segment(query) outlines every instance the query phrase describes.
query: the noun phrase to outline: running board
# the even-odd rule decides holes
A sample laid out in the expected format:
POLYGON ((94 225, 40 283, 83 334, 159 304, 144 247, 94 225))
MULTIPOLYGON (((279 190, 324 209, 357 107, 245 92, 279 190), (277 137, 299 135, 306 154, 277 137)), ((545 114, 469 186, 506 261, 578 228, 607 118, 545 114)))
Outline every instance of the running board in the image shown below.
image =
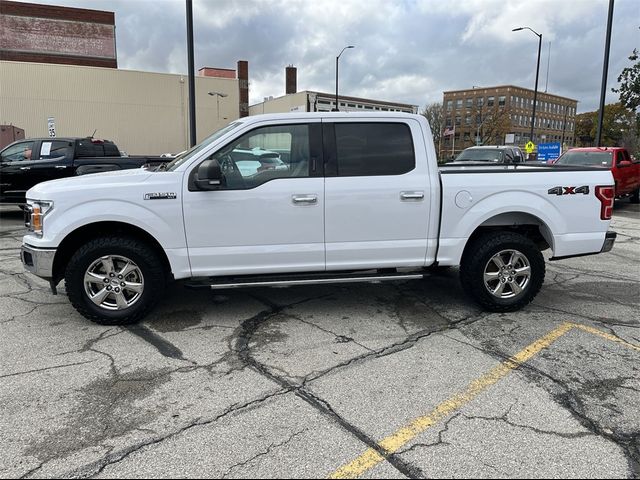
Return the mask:
POLYGON ((186 282, 184 285, 190 288, 209 288, 213 290, 222 289, 254 287, 284 287, 300 285, 350 283, 369 282, 374 283, 386 281, 412 280, 425 278, 426 273, 416 273, 362 274, 358 275, 352 274, 339 274, 334 276, 323 273, 315 276, 311 275, 303 275, 279 276, 279 278, 272 276, 266 276, 262 278, 254 276, 247 278, 238 277, 236 278, 212 278, 202 279, 186 282))

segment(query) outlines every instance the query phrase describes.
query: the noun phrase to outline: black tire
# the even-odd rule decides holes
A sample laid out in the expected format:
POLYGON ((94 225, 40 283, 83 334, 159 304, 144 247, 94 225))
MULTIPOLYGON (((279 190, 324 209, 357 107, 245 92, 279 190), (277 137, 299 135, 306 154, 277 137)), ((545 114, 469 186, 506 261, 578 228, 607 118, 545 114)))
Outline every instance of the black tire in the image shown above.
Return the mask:
POLYGON ((90 240, 76 251, 69 261, 65 273, 65 285, 68 296, 74 308, 86 318, 96 323, 104 325, 125 325, 134 323, 140 320, 152 309, 162 296, 165 288, 167 276, 160 258, 153 248, 141 241, 127 236, 109 236, 90 240), (106 256, 130 259, 142 274, 142 291, 135 301, 128 307, 117 310, 109 310, 92 302, 85 288, 85 272, 100 259, 106 256))
POLYGON ((635 190, 630 197, 630 202, 634 204, 636 204, 640 203, 640 188, 639 188, 635 190))
MULTIPOLYGON (((545 263, 543 255, 533 241, 523 235, 512 232, 500 231, 482 235, 474 240, 465 250, 460 267, 460 278, 464 289, 482 308, 494 312, 505 312, 518 310, 530 303, 538 293, 543 283, 545 274, 545 263), (494 285, 485 284, 485 269, 489 269, 489 262, 501 252, 511 250, 522 253, 530 268, 530 276, 524 284, 525 277, 517 276, 524 285, 518 294, 514 288, 509 285, 502 287, 508 291, 503 295, 512 294, 511 298, 500 298, 489 291, 490 286, 494 285)), ((489 282, 495 282, 497 287, 502 280, 496 279, 489 282)), ((505 278, 505 282, 512 278, 517 282, 516 276, 505 278)), ((524 267, 524 262, 519 264, 524 267)), ((496 271, 489 274, 495 275, 496 271)))

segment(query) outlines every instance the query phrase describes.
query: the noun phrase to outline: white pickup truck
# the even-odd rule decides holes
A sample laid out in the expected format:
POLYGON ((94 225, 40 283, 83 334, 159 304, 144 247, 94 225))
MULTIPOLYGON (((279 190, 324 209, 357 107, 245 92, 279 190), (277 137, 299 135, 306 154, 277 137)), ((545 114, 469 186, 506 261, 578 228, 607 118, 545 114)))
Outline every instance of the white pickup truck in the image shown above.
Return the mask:
POLYGON ((454 165, 438 169, 430 127, 423 116, 381 113, 357 114, 334 112, 306 114, 295 113, 253 116, 234 121, 170 163, 154 171, 142 169, 97 174, 42 183, 28 190, 27 225, 30 231, 24 236, 21 257, 27 270, 50 281, 53 293, 63 278, 71 304, 84 316, 101 324, 127 324, 141 319, 160 298, 171 280, 186 279, 191 285, 212 288, 417 279, 429 274, 432 266, 459 266, 462 285, 478 304, 491 311, 512 311, 531 303, 544 282, 545 264, 541 250, 552 249, 552 260, 609 251, 615 240, 615 232, 608 232, 614 200, 613 179, 609 171, 590 168, 517 165, 454 165))

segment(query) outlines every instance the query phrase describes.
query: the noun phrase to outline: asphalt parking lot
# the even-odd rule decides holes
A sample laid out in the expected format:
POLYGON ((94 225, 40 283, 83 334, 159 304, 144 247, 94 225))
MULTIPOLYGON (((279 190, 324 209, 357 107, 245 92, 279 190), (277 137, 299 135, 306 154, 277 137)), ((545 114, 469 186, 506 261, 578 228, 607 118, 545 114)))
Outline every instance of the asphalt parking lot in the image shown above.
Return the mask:
POLYGON ((61 287, 59 296, 51 295, 47 283, 24 272, 18 254, 23 230, 20 210, 0 206, 0 476, 13 478, 70 477, 203 477, 214 478, 387 477, 510 477, 639 478, 640 470, 640 208, 625 201, 615 206, 613 228, 620 234, 612 253, 548 263, 545 285, 533 304, 518 313, 490 314, 480 311, 462 292, 455 269, 418 282, 239 290, 218 293, 188 290, 177 284, 143 324, 127 328, 98 326, 84 319, 71 307, 61 287))

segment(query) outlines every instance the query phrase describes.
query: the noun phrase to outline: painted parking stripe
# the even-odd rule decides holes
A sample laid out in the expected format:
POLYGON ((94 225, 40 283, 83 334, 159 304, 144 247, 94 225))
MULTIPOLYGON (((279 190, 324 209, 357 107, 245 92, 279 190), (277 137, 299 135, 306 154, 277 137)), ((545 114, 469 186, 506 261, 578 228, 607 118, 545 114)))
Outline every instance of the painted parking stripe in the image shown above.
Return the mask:
POLYGON ((595 335, 599 336, 605 339, 618 343, 622 345, 640 352, 640 346, 635 345, 628 342, 617 336, 607 333, 595 328, 589 326, 578 324, 572 324, 574 327, 595 335))
MULTIPOLYGON (((417 418, 408 425, 400 429, 390 436, 383 439, 379 444, 390 456, 420 434, 441 420, 470 402, 485 390, 506 376, 512 371, 552 344, 558 339, 573 329, 577 328, 634 349, 640 352, 640 347, 632 344, 620 338, 591 327, 573 323, 566 322, 539 339, 474 381, 463 391, 444 401, 428 414, 417 418)), ((353 461, 341 467, 332 473, 329 478, 355 478, 374 467, 386 458, 371 447, 353 461)))

